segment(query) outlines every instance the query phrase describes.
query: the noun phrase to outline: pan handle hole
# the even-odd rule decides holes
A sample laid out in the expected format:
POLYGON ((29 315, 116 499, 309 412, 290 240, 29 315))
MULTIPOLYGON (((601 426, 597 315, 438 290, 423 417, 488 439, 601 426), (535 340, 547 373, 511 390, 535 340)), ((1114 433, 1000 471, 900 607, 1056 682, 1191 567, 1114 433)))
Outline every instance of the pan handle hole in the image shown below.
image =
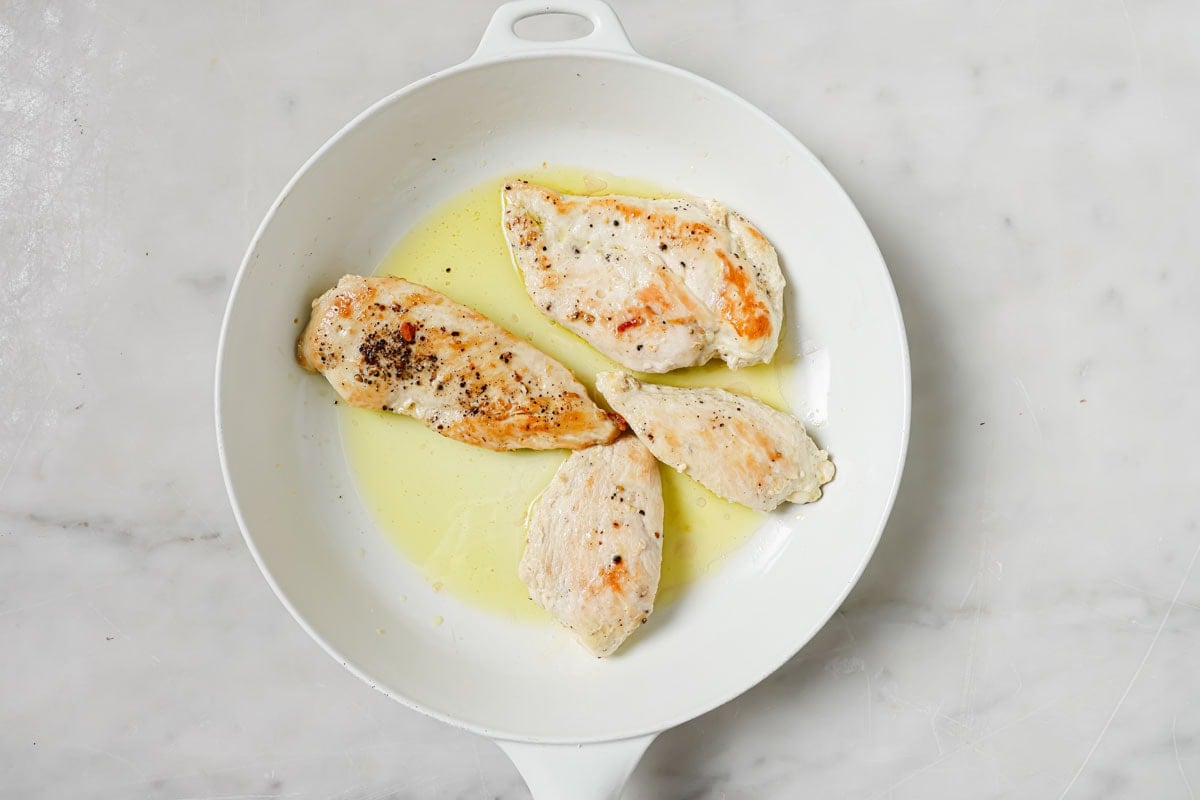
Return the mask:
POLYGON ((546 42, 557 42, 575 40, 588 36, 593 30, 593 23, 585 17, 570 13, 548 12, 525 17, 516 21, 512 31, 520 38, 531 41, 546 42))

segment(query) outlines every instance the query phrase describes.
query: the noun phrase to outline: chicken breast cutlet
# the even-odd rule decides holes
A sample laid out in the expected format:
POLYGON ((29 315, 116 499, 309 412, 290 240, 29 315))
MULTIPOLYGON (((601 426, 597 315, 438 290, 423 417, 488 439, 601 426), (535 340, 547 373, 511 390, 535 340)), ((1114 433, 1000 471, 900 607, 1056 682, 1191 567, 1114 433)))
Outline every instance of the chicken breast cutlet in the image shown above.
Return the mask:
POLYGON ((798 419, 752 398, 713 388, 679 388, 643 383, 622 372, 607 372, 597 375, 596 388, 660 461, 690 476, 721 497, 761 511, 771 511, 783 502, 806 503, 821 498, 821 486, 833 479, 835 469, 826 452, 818 448, 798 419))
POLYGON ((528 516, 526 546, 518 571, 533 600, 575 633, 580 642, 597 656, 609 656, 652 612, 661 570, 664 507, 658 463, 638 438, 626 435, 610 445, 592 447, 573 453, 562 465, 528 516))
POLYGON ((717 356, 734 368, 770 361, 777 347, 782 319, 782 296, 785 283, 774 247, 751 223, 715 202, 684 199, 653 200, 622 196, 583 197, 561 194, 544 187, 516 180, 504 186, 503 226, 512 255, 522 274, 526 291, 540 312, 588 341, 594 348, 630 370, 655 373, 702 364, 717 356))
POLYGON ((588 397, 586 390, 566 367, 473 310, 423 286, 392 276, 363 277, 349 274, 312 303, 312 316, 297 346, 298 361, 305 369, 322 373, 345 401, 357 407, 390 411, 414 417, 443 436, 494 450, 580 448, 611 442, 620 434, 616 423, 588 397))

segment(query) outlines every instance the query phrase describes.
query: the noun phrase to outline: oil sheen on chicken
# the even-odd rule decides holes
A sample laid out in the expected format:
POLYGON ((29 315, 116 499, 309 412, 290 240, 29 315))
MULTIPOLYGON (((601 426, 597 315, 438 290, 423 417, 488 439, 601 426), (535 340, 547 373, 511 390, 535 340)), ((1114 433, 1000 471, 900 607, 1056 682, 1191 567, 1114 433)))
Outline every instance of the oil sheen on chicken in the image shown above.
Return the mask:
POLYGON ((588 397, 586 390, 567 368, 473 310, 423 286, 392 276, 364 277, 348 274, 333 288, 313 301, 311 318, 297 345, 298 362, 307 369, 323 373, 340 396, 352 406, 390 411, 412 416, 444 436, 493 450, 579 448, 612 441, 620 433, 615 422, 588 397))
POLYGON ((800 421, 757 400, 720 389, 706 388, 680 388, 642 383, 626 373, 608 372, 597 375, 596 387, 659 461, 687 474, 719 496, 757 510, 770 511, 785 501, 804 504, 821 498, 821 486, 833 479, 835 469, 826 452, 817 447, 800 421))
POLYGON ((503 223, 508 243, 530 298, 542 313, 580 336, 602 353, 630 370, 657 373, 705 363, 716 355, 734 368, 770 361, 777 347, 782 317, 782 295, 785 283, 774 248, 752 224, 714 201, 683 199, 653 200, 622 196, 583 197, 561 194, 541 186, 515 180, 505 185, 503 223))
POLYGON ((564 462, 528 516, 526 546, 518 571, 533 600, 575 633, 578 640, 597 656, 609 656, 652 612, 661 570, 664 507, 658 463, 638 438, 629 435, 609 445, 577 451, 564 462))

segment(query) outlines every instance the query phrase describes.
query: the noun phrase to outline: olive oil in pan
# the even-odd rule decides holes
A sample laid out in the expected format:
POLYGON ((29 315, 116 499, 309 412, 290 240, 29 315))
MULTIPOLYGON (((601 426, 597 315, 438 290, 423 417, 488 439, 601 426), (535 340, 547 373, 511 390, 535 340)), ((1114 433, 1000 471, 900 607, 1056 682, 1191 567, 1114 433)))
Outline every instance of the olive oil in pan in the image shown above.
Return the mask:
MULTIPOLYGON (((346 454, 363 500, 392 543, 420 569, 432 586, 495 612, 528 619, 547 618, 531 601, 516 572, 523 548, 525 514, 567 455, 565 451, 496 453, 441 437, 416 421, 395 414, 338 405, 346 454)), ((574 194, 622 194, 655 198, 673 195, 648 183, 580 168, 536 169, 482 183, 451 200, 420 221, 381 262, 376 274, 394 274, 435 289, 475 309, 568 366, 593 393, 596 372, 621 368, 582 340, 542 316, 530 302, 508 252, 501 225, 501 189, 506 180, 523 178, 574 194)), ((718 498, 693 480, 665 466, 661 468, 665 504, 663 569, 658 603, 669 603, 689 582, 717 567, 720 560, 746 540, 764 515, 718 498)), ((720 362, 643 379, 679 386, 716 386, 751 395, 779 408, 787 409, 780 390, 782 363, 732 370, 720 362)))

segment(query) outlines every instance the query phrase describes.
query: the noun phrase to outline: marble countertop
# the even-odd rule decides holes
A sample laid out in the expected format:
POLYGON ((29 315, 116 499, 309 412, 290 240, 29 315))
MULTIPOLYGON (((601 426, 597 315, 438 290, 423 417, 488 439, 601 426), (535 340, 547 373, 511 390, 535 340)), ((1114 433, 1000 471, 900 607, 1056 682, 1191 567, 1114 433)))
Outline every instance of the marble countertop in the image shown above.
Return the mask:
MULTIPOLYGON (((896 284, 909 330, 914 381, 912 446, 901 494, 877 555, 842 609, 809 646, 762 684, 728 705, 659 737, 633 776, 627 798, 1194 798, 1200 786, 1200 537, 1196 512, 1200 270, 1200 48, 1200 6, 1183 0, 836 3, 617 0, 614 4, 640 52, 715 79, 765 109, 806 142, 842 181, 875 232, 896 284)), ((315 2, 13 2, 0 9, 0 778, 0 796, 27 798, 527 798, 517 772, 493 743, 414 713, 366 687, 318 649, 271 594, 244 545, 226 501, 215 452, 211 398, 217 331, 233 275, 252 232, 283 183, 317 146, 371 101, 470 54, 495 3, 315 2)))

